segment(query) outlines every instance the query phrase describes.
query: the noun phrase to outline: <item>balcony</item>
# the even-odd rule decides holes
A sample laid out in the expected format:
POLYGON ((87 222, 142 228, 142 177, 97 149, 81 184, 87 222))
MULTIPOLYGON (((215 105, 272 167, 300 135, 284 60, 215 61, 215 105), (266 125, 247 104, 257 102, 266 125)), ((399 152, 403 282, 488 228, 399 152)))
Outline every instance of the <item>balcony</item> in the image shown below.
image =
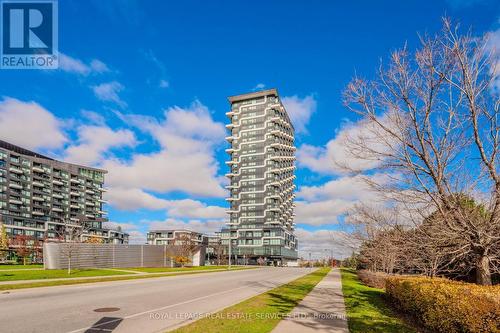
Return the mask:
POLYGON ((64 183, 56 179, 54 179, 53 178, 52 183, 60 186, 64 185, 64 183))
POLYGON ((9 203, 18 205, 22 205, 23 203, 23 202, 15 198, 11 198, 10 200, 9 198, 9 203))
POLYGON ((11 181, 10 183, 9 181, 9 187, 16 189, 20 189, 24 188, 20 185, 21 184, 15 183, 11 181))
POLYGON ((39 167, 33 166, 32 169, 33 171, 41 173, 44 173, 45 171, 44 169, 39 167))
POLYGON ((21 174, 23 174, 23 171, 19 168, 12 166, 10 166, 9 170, 14 173, 21 174))

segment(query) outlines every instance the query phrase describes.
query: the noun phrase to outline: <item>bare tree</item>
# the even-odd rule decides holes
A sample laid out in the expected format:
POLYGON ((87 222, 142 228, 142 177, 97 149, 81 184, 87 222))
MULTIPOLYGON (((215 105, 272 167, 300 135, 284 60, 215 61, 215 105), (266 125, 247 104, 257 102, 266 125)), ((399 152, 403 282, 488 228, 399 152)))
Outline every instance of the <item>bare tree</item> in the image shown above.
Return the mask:
POLYGON ((171 261, 180 264, 182 268, 188 263, 192 261, 193 256, 199 248, 199 247, 189 234, 178 234, 172 244, 168 245, 166 252, 167 257, 169 257, 171 261))
POLYGON ((77 255, 80 248, 79 243, 83 242, 82 241, 82 236, 85 232, 84 226, 80 224, 73 224, 66 221, 63 226, 56 230, 57 236, 58 241, 64 243, 64 246, 61 247, 61 253, 67 257, 67 272, 70 276, 72 267, 72 262, 73 258, 77 255))
MULTIPOLYGON (((344 94, 344 102, 349 109, 362 117, 361 121, 367 130, 358 136, 349 138, 346 143, 349 151, 356 158, 372 162, 375 168, 390 175, 392 181, 381 184, 367 177, 367 181, 376 189, 393 201, 419 207, 423 218, 432 210, 441 217, 439 238, 445 243, 452 244, 458 237, 463 240, 455 249, 450 249, 456 259, 473 258, 477 284, 491 285, 491 273, 498 269, 500 233, 500 177, 498 167, 500 136, 498 122, 500 101, 494 85, 499 79, 496 66, 500 54, 490 47, 487 36, 475 37, 469 33, 463 35, 445 18, 442 32, 434 37, 425 36, 421 38, 421 46, 413 55, 406 47, 391 54, 389 66, 380 66, 376 80, 368 81, 356 77, 348 86, 344 94), (473 198, 479 198, 484 204, 484 214, 463 204, 463 195, 473 198)), ((350 166, 342 166, 354 172, 362 172, 350 166)))

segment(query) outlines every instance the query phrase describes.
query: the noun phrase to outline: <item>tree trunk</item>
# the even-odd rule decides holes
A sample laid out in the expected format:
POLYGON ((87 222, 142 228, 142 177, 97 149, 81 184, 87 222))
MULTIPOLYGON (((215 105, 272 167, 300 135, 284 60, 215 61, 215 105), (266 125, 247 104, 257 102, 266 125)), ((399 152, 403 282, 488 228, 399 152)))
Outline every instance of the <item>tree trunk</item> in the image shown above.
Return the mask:
POLYGON ((480 285, 492 285, 490 267, 490 261, 488 256, 483 255, 477 260, 476 265, 476 283, 480 285))
POLYGON ((71 257, 72 256, 68 255, 68 275, 72 274, 71 273, 71 257))

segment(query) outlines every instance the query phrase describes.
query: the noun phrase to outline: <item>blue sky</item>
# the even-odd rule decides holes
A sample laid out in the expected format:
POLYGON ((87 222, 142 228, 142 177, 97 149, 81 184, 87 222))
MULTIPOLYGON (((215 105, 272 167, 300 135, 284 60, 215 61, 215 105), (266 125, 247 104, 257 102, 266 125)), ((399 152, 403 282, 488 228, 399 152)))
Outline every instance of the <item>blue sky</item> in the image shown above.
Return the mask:
MULTIPOLYGON (((411 49, 418 46, 418 33, 436 33, 440 28, 440 17, 446 14, 478 34, 490 32, 498 35, 500 3, 492 0, 404 1, 87 1, 65 0, 59 2, 59 49, 62 54, 60 70, 0 70, 0 138, 68 161, 106 168, 110 171, 108 178, 109 219, 129 231, 136 242, 144 241, 144 232, 153 227, 186 227, 207 232, 217 230, 224 222, 226 203, 224 199, 225 150, 224 129, 228 107, 227 97, 261 88, 277 87, 298 130, 297 219, 302 254, 308 252, 319 253, 331 244, 330 238, 343 229, 342 220, 346 210, 359 200, 370 200, 371 196, 359 179, 345 175, 334 166, 334 161, 350 162, 342 150, 341 138, 351 131, 358 131, 356 120, 341 104, 341 92, 355 73, 369 78, 374 74, 379 62, 406 42, 411 49)), ((336 247, 337 255, 343 255, 345 250, 336 247)))

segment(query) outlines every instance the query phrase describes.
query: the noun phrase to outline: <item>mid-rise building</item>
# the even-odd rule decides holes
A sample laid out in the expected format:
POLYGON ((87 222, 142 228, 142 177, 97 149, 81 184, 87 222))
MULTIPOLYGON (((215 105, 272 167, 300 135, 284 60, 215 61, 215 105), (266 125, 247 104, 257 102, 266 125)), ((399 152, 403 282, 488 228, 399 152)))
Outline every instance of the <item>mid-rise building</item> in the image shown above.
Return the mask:
POLYGON ((80 234, 81 242, 93 236, 99 238, 104 242, 119 243, 128 243, 128 235, 120 230, 113 231, 103 227, 102 223, 106 221, 106 212, 102 206, 106 203, 103 199, 105 170, 98 169, 59 161, 1 140, 0 141, 0 221, 4 226, 9 237, 14 238, 18 235, 23 235, 37 241, 57 240, 64 236, 64 228, 69 225, 83 228, 80 234))
POLYGON ((208 245, 208 237, 200 233, 185 229, 170 229, 168 230, 152 230, 147 233, 147 240, 148 244, 153 245, 179 245, 186 237, 190 240, 195 244, 200 245, 208 245))
POLYGON ((222 243, 228 245, 230 236, 232 255, 236 256, 238 263, 255 263, 258 258, 265 258, 269 263, 280 264, 297 259, 297 240, 294 234, 294 193, 295 165, 294 128, 275 88, 268 90, 230 97, 231 110, 225 114, 231 119, 226 127, 230 133, 227 139, 231 146, 226 151, 229 155, 229 159, 226 163, 230 169, 228 174, 230 195, 227 199, 230 205, 228 227, 221 232, 222 243))

